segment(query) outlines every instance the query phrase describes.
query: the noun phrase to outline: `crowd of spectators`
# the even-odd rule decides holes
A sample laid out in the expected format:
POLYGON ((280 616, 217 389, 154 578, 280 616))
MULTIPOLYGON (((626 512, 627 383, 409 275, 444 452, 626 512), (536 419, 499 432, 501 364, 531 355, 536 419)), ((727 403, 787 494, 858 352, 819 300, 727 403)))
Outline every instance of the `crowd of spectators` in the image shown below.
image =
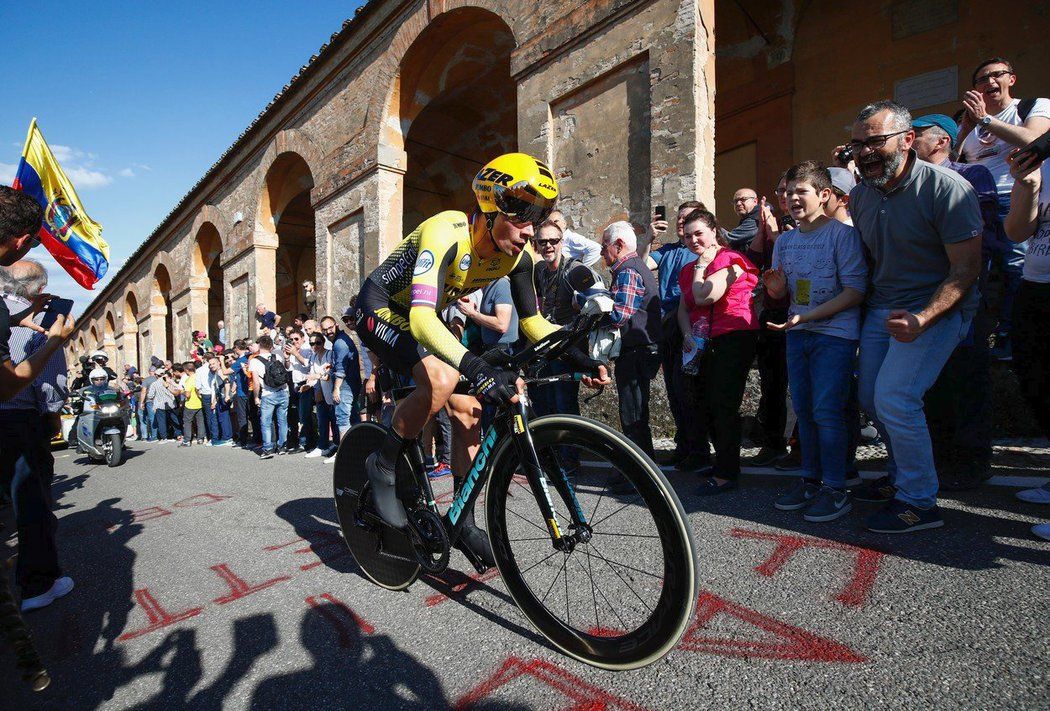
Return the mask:
MULTIPOLYGON (((830 166, 812 159, 786 167, 769 200, 754 186, 736 189, 724 224, 700 201, 686 201, 670 216, 659 206, 646 227, 616 220, 603 229, 599 243, 574 232, 560 211, 535 228, 531 246, 542 261, 534 276, 541 314, 557 325, 570 322, 580 303, 564 275, 572 269, 606 267, 614 306, 608 325, 620 329, 620 349, 613 362, 621 429, 640 449, 656 457, 650 421, 651 384, 662 370, 676 436, 665 463, 696 475, 701 496, 718 495, 741 485, 742 406, 749 370, 757 367, 761 394, 752 438, 761 448, 749 464, 798 471, 800 477, 770 504, 818 523, 847 516, 856 500, 882 504, 865 521, 870 531, 900 534, 944 525, 937 504, 939 490, 972 488, 989 476, 991 452, 989 366, 994 359, 1010 362, 1041 434, 1050 437, 1050 375, 1044 354, 1050 329, 1050 160, 1046 160, 1050 99, 1014 99, 1015 74, 1008 60, 993 58, 978 65, 959 114, 919 116, 891 101, 875 101, 858 112, 848 142, 830 149, 830 166), (887 448, 887 475, 862 485, 853 460, 867 421, 887 448), (985 314, 994 327, 983 332, 978 314, 985 314), (796 425, 788 431, 789 401, 796 425)), ((0 188, 0 430, 0 481, 18 510, 19 553, 16 574, 24 610, 45 606, 73 588, 58 562, 50 485, 54 473, 49 444, 70 391, 85 386, 89 372, 99 366, 129 401, 140 440, 250 449, 263 459, 297 454, 333 463, 341 434, 365 418, 389 422, 394 384, 381 377, 382 364, 358 345, 354 300, 339 317, 317 317, 318 295, 312 282, 302 284, 305 309, 287 324, 265 304, 256 305, 257 339, 229 339, 225 322, 217 322, 213 339, 198 330, 182 363, 151 357, 144 373, 129 365, 115 374, 102 351, 82 355, 83 372, 69 384, 59 348, 73 329, 73 319, 45 312, 47 272, 22 256, 37 243, 40 207, 19 192, 0 188)), ((472 350, 523 347, 506 278, 456 301, 441 314, 448 328, 472 350)), ((455 408, 439 412, 423 432, 430 477, 448 475, 452 437, 465 436, 455 408)), ((578 383, 566 380, 530 387, 535 414, 580 412, 578 383)), ((1025 501, 1050 504, 1050 485, 1017 493, 1025 501)), ((545 374, 561 374, 566 366, 551 362, 545 374)), ((1050 539, 1050 523, 1032 529, 1050 539)))
MULTIPOLYGON (((113 386, 125 393, 136 416, 136 435, 140 440, 176 443, 180 446, 239 446, 256 452, 265 460, 277 455, 299 454, 333 463, 340 435, 367 410, 365 385, 373 378, 369 360, 360 358, 351 308, 345 310, 342 330, 334 317, 326 316, 318 322, 299 314, 288 327, 280 328, 280 317, 260 304, 257 310, 261 333, 255 341, 236 339, 227 348, 223 321, 217 322, 218 338, 214 342, 202 331, 193 331, 189 359, 175 363, 152 355, 146 374, 127 364, 120 379, 115 376, 113 386)), ((104 352, 98 351, 84 358, 85 370, 109 360, 104 352)), ((374 386, 367 390, 375 396, 374 386)))

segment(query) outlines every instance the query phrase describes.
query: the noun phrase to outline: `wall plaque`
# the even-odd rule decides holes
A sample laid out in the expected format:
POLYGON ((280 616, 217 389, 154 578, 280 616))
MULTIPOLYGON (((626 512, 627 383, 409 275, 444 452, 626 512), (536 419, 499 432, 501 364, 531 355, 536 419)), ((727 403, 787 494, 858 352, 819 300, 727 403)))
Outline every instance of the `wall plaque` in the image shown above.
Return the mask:
POLYGON ((947 68, 925 73, 899 80, 894 83, 894 100, 913 111, 924 107, 959 101, 958 72, 958 66, 947 68))

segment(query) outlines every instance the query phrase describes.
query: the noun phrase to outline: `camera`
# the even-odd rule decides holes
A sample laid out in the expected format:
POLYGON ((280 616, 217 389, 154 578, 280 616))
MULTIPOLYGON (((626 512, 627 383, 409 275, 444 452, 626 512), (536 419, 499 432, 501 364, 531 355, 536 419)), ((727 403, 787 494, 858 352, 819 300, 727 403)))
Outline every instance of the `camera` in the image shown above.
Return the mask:
POLYGON ((853 147, 848 144, 836 153, 836 159, 843 167, 847 167, 850 161, 853 160, 853 147))

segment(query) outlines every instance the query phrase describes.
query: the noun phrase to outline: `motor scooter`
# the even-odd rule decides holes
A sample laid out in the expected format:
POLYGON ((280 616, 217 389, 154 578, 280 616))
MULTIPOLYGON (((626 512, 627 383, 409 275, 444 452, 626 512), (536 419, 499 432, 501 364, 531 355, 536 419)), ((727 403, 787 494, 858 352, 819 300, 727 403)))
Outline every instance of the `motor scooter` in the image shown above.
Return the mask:
POLYGON ((117 391, 108 388, 99 392, 91 392, 89 387, 80 391, 81 399, 78 416, 72 431, 74 439, 69 443, 76 446, 77 452, 88 455, 92 460, 105 461, 111 468, 123 464, 126 433, 130 423, 130 409, 117 391))

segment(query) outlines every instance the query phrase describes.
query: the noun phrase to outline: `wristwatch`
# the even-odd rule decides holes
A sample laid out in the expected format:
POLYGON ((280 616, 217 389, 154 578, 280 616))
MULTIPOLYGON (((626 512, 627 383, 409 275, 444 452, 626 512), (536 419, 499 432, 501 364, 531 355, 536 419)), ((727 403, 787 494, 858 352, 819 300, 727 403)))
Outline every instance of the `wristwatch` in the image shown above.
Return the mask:
POLYGON ((991 115, 986 115, 979 120, 979 126, 983 128, 987 128, 990 124, 993 118, 991 115))

